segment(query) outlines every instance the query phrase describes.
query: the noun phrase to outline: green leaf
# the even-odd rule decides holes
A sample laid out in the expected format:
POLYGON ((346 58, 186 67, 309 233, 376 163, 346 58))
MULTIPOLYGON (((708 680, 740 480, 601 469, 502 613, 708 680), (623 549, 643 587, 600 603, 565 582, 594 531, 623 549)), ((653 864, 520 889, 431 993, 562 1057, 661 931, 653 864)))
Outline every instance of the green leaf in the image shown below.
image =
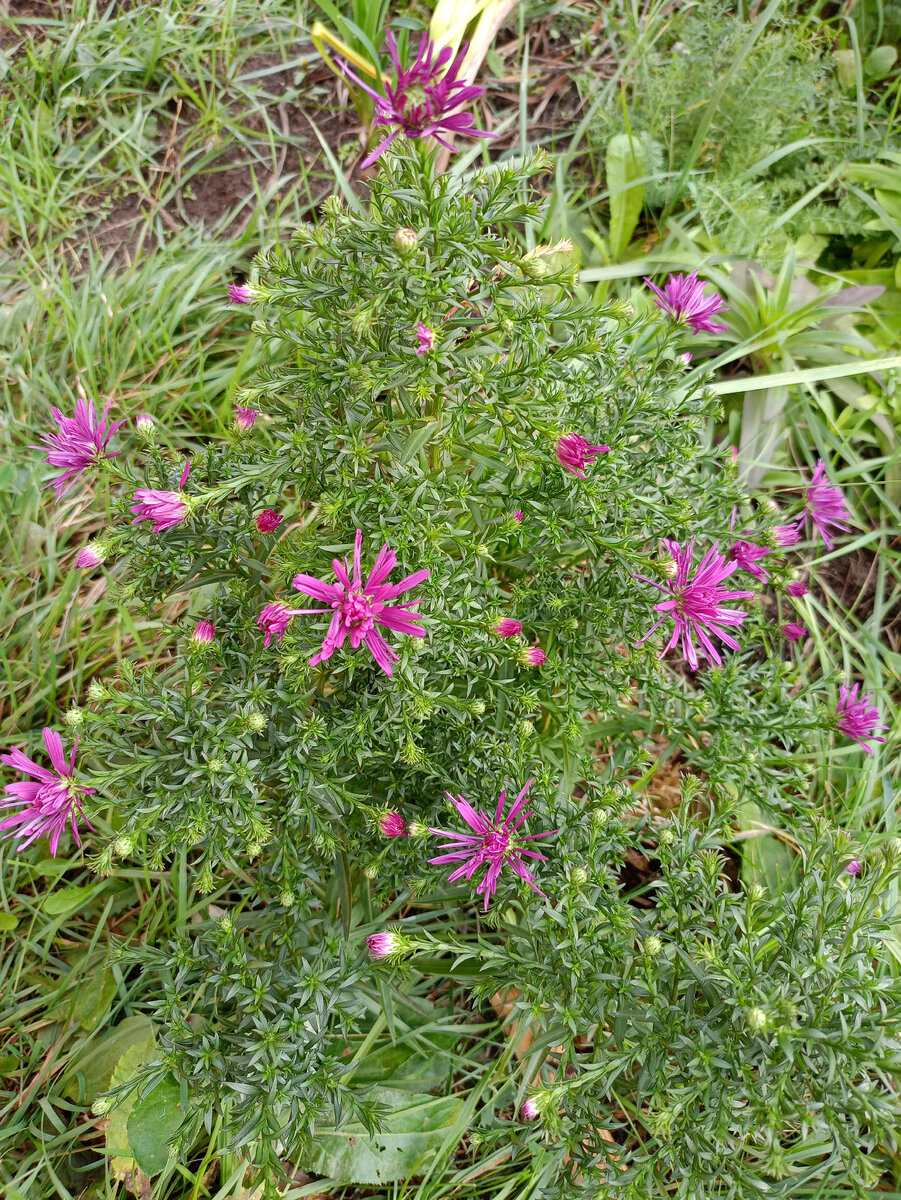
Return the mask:
POLYGON ((874 194, 876 201, 892 219, 901 222, 901 192, 897 191, 892 191, 880 188, 876 188, 874 194))
MULTIPOLYGON (((117 1102, 110 1112, 106 1134, 106 1149, 111 1158, 111 1163, 115 1179, 124 1179, 134 1171, 134 1155, 129 1139, 127 1128, 129 1118, 136 1104, 136 1093, 134 1092, 117 1102)), ((154 1055, 156 1047, 155 1038, 148 1037, 129 1046, 117 1062, 109 1084, 111 1089, 131 1080, 143 1065, 154 1055)))
POLYGON ((894 46, 888 45, 881 45, 874 48, 864 61, 863 66, 864 76, 870 81, 875 81, 883 79, 893 70, 897 57, 897 52, 894 46))
POLYGON ((76 1100, 81 1096, 86 1104, 91 1104, 100 1092, 107 1089, 117 1065, 129 1049, 136 1044, 153 1043, 154 1026, 148 1017, 141 1015, 126 1018, 102 1036, 89 1043, 84 1051, 68 1067, 63 1078, 63 1095, 69 1099, 76 1100))
POLYGON ((108 1011, 117 990, 115 976, 111 970, 107 969, 99 973, 99 980, 96 974, 82 983, 79 990, 73 1014, 83 1030, 90 1031, 97 1027, 108 1011))
POLYGON ((86 885, 82 886, 70 886, 54 892, 47 896, 42 905, 42 910, 52 916, 58 916, 72 911, 82 906, 84 902, 92 896, 95 890, 94 885, 86 885))
POLYGON ((846 88, 854 88, 856 80, 856 56, 853 50, 842 49, 834 51, 838 78, 841 85, 846 88))
POLYGON ((404 1180, 415 1173, 421 1174, 440 1149, 448 1130, 460 1116, 464 1099, 457 1097, 433 1097, 427 1094, 407 1093, 395 1089, 383 1088, 375 1091, 372 1098, 389 1111, 378 1134, 370 1136, 362 1125, 350 1123, 339 1129, 317 1129, 316 1142, 309 1162, 304 1166, 341 1183, 373 1186, 404 1180))
POLYGON ((405 464, 412 459, 423 449, 435 432, 436 422, 428 422, 411 433, 405 442, 400 457, 400 461, 405 464))
POLYGON ((19 1058, 14 1055, 5 1055, 0 1057, 0 1078, 11 1074, 20 1069, 21 1065, 19 1058))
POLYGON ((183 1121, 184 1113, 181 1104, 181 1090, 174 1078, 166 1077, 145 1099, 137 1099, 127 1120, 127 1139, 139 1168, 150 1178, 164 1170, 169 1158, 169 1143, 183 1121))
POLYGON ((640 218, 644 200, 644 183, 632 183, 645 175, 645 168, 640 144, 624 133, 615 135, 608 144, 606 158, 607 183, 611 214, 609 240, 611 257, 616 261, 621 258, 628 246, 640 218))
POLYGON ((5 932, 13 930, 18 926, 18 917, 11 913, 7 912, 0 912, 0 932, 5 932))

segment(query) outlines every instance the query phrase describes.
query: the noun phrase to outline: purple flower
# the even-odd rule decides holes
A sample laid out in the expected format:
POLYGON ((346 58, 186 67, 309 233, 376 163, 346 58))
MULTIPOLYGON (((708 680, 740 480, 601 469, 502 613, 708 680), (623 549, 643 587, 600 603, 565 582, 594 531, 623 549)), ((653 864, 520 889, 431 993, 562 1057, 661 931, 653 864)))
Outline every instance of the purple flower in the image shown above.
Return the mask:
POLYGON ((109 402, 98 419, 94 402, 79 398, 76 402, 73 417, 67 417, 55 406, 51 409, 58 431, 42 435, 41 440, 45 445, 30 447, 47 452, 44 462, 53 467, 62 468, 62 474, 47 483, 45 487, 54 486, 59 501, 85 470, 97 462, 117 456, 119 452, 106 453, 108 443, 123 422, 106 423, 111 404, 109 402))
POLYGON ((251 286, 246 284, 228 284, 228 291, 229 298, 228 305, 250 303, 253 299, 253 290, 251 286))
POLYGON ((513 514, 513 518, 518 524, 522 523, 524 518, 524 514, 522 510, 516 510, 513 514))
POLYGON ((754 597, 752 592, 725 590, 721 585, 737 568, 737 564, 729 562, 714 543, 703 557, 693 577, 691 572, 695 540, 693 536, 684 548, 677 542, 664 539, 664 544, 675 565, 675 574, 662 585, 642 576, 635 576, 666 594, 668 598, 654 606, 663 615, 636 645, 642 645, 670 616, 674 622, 673 634, 661 653, 661 657, 681 641, 682 652, 693 670, 699 666, 694 640, 697 636, 702 653, 710 661, 719 665, 722 659, 712 640, 711 634, 733 650, 740 649, 739 643, 721 626, 741 626, 748 613, 723 607, 727 601, 754 597))
POLYGON ((268 647, 274 636, 277 643, 281 641, 296 611, 283 602, 277 602, 264 607, 257 618, 257 626, 265 633, 264 647, 268 647))
POLYGON ((739 540, 729 549, 728 558, 736 564, 742 570, 763 582, 769 580, 769 573, 757 563, 770 553, 769 549, 749 541, 739 540))
POLYGON ((844 869, 845 873, 850 876, 855 877, 860 876, 862 869, 862 865, 859 860, 853 859, 848 863, 844 869))
MULTIPOLYGON (((132 525, 148 519, 154 522, 153 532, 159 532, 184 522, 190 513, 190 502, 181 490, 177 492, 151 489, 138 489, 133 498, 137 503, 131 506, 129 511, 135 515, 132 525)), ((190 463, 186 458, 178 489, 182 489, 189 475, 190 463)))
POLYGON ((498 624, 491 627, 498 637, 504 638, 508 638, 516 636, 522 631, 522 623, 513 618, 506 617, 499 620, 498 624))
POLYGON ((507 865, 539 895, 546 895, 535 884, 534 877, 522 861, 523 857, 547 861, 547 857, 527 848, 524 843, 557 834, 557 830, 525 836, 516 832, 534 810, 526 809, 528 791, 534 781, 530 778, 520 792, 505 819, 503 813, 507 790, 501 790, 493 824, 484 812, 475 810, 463 797, 446 794, 470 829, 475 833, 471 835, 430 828, 433 835, 449 839, 442 848, 452 851, 427 860, 432 864, 463 863, 448 876, 448 883, 463 878, 470 879, 484 865, 488 869, 476 889, 476 894, 483 894, 485 911, 496 889, 502 868, 507 865))
POLYGON ((704 296, 705 283, 699 280, 696 270, 688 275, 670 275, 668 282, 662 291, 646 276, 644 281, 654 293, 657 306, 675 321, 688 324, 696 336, 700 332, 720 333, 726 330, 728 326, 715 324, 710 320, 717 312, 728 311, 717 291, 710 296, 704 296))
POLYGON ((417 355, 423 355, 430 351, 433 347, 434 341, 434 332, 421 321, 419 321, 416 330, 419 343, 417 351, 417 355))
POLYGON ((819 459, 806 494, 805 512, 817 532, 822 536, 827 548, 831 550, 834 544, 831 535, 833 531, 848 531, 851 518, 844 496, 839 488, 829 483, 824 462, 819 459))
POLYGON ((270 533, 275 531, 284 518, 271 508, 267 508, 257 515, 255 519, 255 523, 259 532, 264 533, 270 533))
POLYGON ((236 406, 235 410, 234 427, 238 432, 246 432, 252 429, 258 414, 255 410, 246 407, 236 406))
POLYGON ((70 823, 76 845, 80 846, 77 820, 82 819, 89 828, 94 829, 83 815, 81 796, 95 793, 95 789, 76 784, 73 778, 78 741, 77 737, 67 763, 60 735, 46 727, 43 731, 43 740, 55 773, 37 764, 15 747, 8 754, 0 755, 1 762, 33 778, 6 785, 4 792, 13 798, 0 801, 0 809, 22 806, 19 811, 0 822, 0 831, 5 831, 2 836, 23 839, 16 848, 19 852, 41 836, 49 836, 51 856, 56 857, 59 841, 66 824, 70 823))
POLYGON ((524 665, 536 667, 543 665, 547 661, 547 656, 543 649, 539 646, 526 647, 521 651, 519 656, 520 660, 524 665))
POLYGON ((144 440, 150 442, 154 440, 155 434, 155 424, 153 419, 148 413, 143 413, 138 415, 135 421, 136 432, 144 440))
POLYGON ((529 1097, 523 1103, 520 1110, 521 1116, 525 1119, 531 1121, 537 1119, 540 1114, 538 1106, 533 1098, 529 1097))
POLYGON ((801 539, 801 535, 799 527, 797 523, 793 524, 781 524, 775 527, 774 531, 774 535, 777 545, 782 548, 788 548, 798 543, 801 539))
POLYGON ((378 825, 381 832, 384 836, 392 838, 407 836, 407 829, 403 817, 395 810, 387 810, 379 820, 378 825))
POLYGON ((804 583, 800 581, 790 581, 785 588, 786 592, 793 597, 800 598, 808 594, 809 590, 808 586, 804 583))
POLYGON ((387 957, 399 950, 399 943, 396 935, 389 931, 382 931, 368 937, 366 941, 370 956, 377 958, 387 957))
POLYGON ((201 619, 198 623, 191 637, 191 642, 198 646, 203 646, 208 645, 215 639, 215 627, 210 621, 201 619))
POLYGON ((93 570, 105 561, 107 554, 106 548, 101 543, 93 542, 82 548, 77 557, 75 563, 76 569, 93 570))
POLYGON ((780 627, 780 631, 786 639, 792 642, 796 642, 807 636, 808 631, 804 625, 796 622, 792 622, 784 624, 780 627))
POLYGON ((330 659, 336 649, 340 648, 349 637, 352 649, 356 649, 364 642, 383 671, 390 676, 399 657, 377 629, 379 625, 405 635, 424 638, 426 632, 417 625, 423 619, 419 614, 408 610, 417 604, 417 600, 406 601, 397 606, 387 603, 430 577, 429 569, 418 570, 394 585, 385 582, 397 562, 396 555, 386 542, 379 551, 365 584, 362 579, 361 564, 362 531, 357 529, 354 545, 352 571, 346 560, 334 559, 332 565, 338 583, 330 583, 305 574, 297 574, 291 583, 294 588, 313 598, 328 603, 327 609, 298 610, 303 613, 331 613, 331 622, 319 652, 310 661, 311 666, 330 659))
POLYGON ((600 454, 609 452, 610 447, 604 444, 597 446, 591 445, 579 434, 572 433, 562 436, 558 441, 556 447, 556 455, 561 465, 570 473, 582 479, 586 478, 584 470, 586 464, 590 464, 600 454))
POLYGON ((858 699, 860 685, 856 684, 849 688, 843 685, 839 688, 840 696, 836 711, 837 719, 836 728, 841 732, 862 746, 868 754, 873 752, 868 740, 885 742, 885 738, 878 736, 878 731, 889 728, 879 724, 879 709, 869 704, 873 697, 872 692, 858 699))
POLYGON ((451 62, 453 51, 447 46, 438 52, 426 34, 422 35, 415 61, 407 69, 401 65, 393 35, 389 29, 385 37, 396 74, 395 84, 385 84, 385 96, 378 93, 345 66, 346 74, 375 101, 374 126, 398 126, 361 164, 362 169, 372 165, 401 132, 409 139, 433 138, 449 149, 453 148, 444 136, 494 137, 493 133, 475 128, 473 114, 454 111, 483 94, 484 88, 468 84, 458 74, 468 48, 465 43, 451 62))

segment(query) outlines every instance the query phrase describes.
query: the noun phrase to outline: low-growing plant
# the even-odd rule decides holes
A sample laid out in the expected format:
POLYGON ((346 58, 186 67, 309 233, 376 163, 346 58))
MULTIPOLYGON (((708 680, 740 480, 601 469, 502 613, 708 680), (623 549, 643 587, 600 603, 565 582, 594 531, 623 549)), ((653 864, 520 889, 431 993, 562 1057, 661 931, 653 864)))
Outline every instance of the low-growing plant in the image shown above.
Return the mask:
POLYGON ((9 787, 7 830, 27 842, 91 820, 93 864, 105 874, 128 862, 176 869, 217 902, 168 944, 121 946, 121 969, 137 973, 159 1033, 98 1103, 102 1113, 156 1097, 177 1154, 214 1126, 274 1190, 286 1162, 316 1166, 316 1137, 349 1123, 376 1148, 387 1097, 357 1070, 414 980, 467 986, 470 1007, 499 996, 537 1035, 518 1067, 510 1054, 447 1080, 444 1094, 466 1097, 473 1156, 502 1144, 519 1160, 544 1140, 554 1195, 749 1196, 792 1182, 838 1179, 861 1195, 896 1144, 899 991, 892 973, 879 969, 898 857, 892 847, 858 862, 848 840, 815 819, 808 789, 813 758, 835 733, 852 755, 881 741, 878 710, 846 680, 835 703, 831 677, 803 690, 790 653, 798 628, 774 621, 764 590, 801 597, 791 558, 803 524, 829 546, 855 519, 823 465, 776 502, 746 495, 729 449, 709 444, 708 424, 719 408, 703 377, 685 370, 689 331, 709 328, 718 305, 696 278, 672 280, 640 318, 624 302, 578 306, 566 244, 524 250, 497 230, 539 218, 538 204, 522 198, 545 156, 483 168, 470 177, 436 174, 425 146, 408 142, 385 152, 366 207, 327 202, 322 220, 260 258, 258 279, 232 287, 232 301, 256 305, 255 332, 273 356, 238 398, 232 435, 186 458, 160 448, 152 413, 137 420, 132 438, 84 399, 45 441, 61 494, 91 465, 109 476, 115 521, 80 553, 83 571, 114 560, 121 605, 150 614, 179 602, 181 642, 168 660, 96 680, 66 721, 80 739, 70 759, 52 731, 46 739, 52 771, 14 751, 3 760, 33 778, 9 787), (781 894, 738 885, 730 843, 740 807, 774 816, 800 852, 801 869, 781 894), (664 758, 680 763, 682 803, 669 817, 657 810, 649 784, 664 758), (642 905, 622 884, 623 862, 639 850, 652 864, 642 905))

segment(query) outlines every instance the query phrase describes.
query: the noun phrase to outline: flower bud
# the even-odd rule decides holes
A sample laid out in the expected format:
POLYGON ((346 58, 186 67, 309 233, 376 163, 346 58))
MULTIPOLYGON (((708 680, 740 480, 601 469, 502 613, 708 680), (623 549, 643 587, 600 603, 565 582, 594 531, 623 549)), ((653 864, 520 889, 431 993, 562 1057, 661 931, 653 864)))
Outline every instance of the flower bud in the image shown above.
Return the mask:
POLYGON ((221 773, 224 769, 225 765, 222 759, 216 755, 207 760, 207 769, 211 775, 221 773))
POLYGON ((107 698, 108 694, 106 687, 98 680, 92 680, 87 689, 87 696, 88 700, 95 703, 103 700, 107 698))
POLYGON ((518 722, 516 726, 516 731, 519 737, 524 741, 529 739, 534 736, 535 732, 534 724, 530 721, 525 719, 518 722))
POLYGON ((394 235, 394 244, 397 251, 400 256, 405 259, 412 257, 418 247, 419 239, 416 230, 410 227, 403 227, 397 229, 394 235))
POLYGON ((378 820, 378 828, 383 835, 390 838, 403 837, 407 836, 407 829, 405 821, 399 813, 395 810, 385 810, 378 820))
POLYGON ((421 838, 429 835, 429 827, 423 823, 418 821, 410 822, 410 824, 408 828, 409 836, 413 838, 421 838))
POLYGON ((214 625, 209 620, 201 619, 198 623, 191 637, 191 647, 197 650, 202 650, 206 648, 213 642, 216 632, 214 625))
POLYGON ((248 730, 258 734, 263 732, 267 726, 267 718, 264 713, 254 710, 247 714, 245 719, 248 730))
POLYGON ((667 847, 673 845, 676 839, 675 831, 671 827, 667 826, 659 830, 657 837, 659 846, 667 847))
POLYGON ((753 1032, 762 1032, 767 1026, 769 1022, 768 1014, 762 1009, 758 1007, 753 1007, 745 1012, 745 1022, 749 1030, 753 1032))
POLYGON ((113 1101, 107 1097, 101 1096, 95 1099, 91 1108, 92 1113, 97 1116, 103 1116, 109 1113, 113 1107, 113 1101))
POLYGON ((658 957, 662 950, 662 943, 660 938, 655 935, 650 935, 643 940, 641 947, 642 954, 647 958, 652 959, 658 957))
POLYGON ((280 892, 279 899, 279 903, 286 908, 290 908, 294 906, 296 898, 293 892, 289 888, 285 888, 280 892))
POLYGON ((122 858, 128 857, 132 853, 135 844, 134 839, 131 834, 121 834, 114 840, 113 849, 116 856, 122 858))
POLYGON ((84 710, 76 705, 72 705, 66 712, 63 717, 63 723, 68 727, 74 729, 83 724, 85 717, 84 710))
POLYGON ((152 418, 149 414, 143 413, 136 418, 135 427, 136 433, 141 441, 150 446, 154 445, 156 441, 156 425, 152 418))
POLYGON ((413 943, 402 934, 395 930, 386 930, 374 934, 366 939, 366 944, 371 957, 377 959, 388 959, 399 960, 409 953, 413 948, 413 943))
POLYGON ((572 869, 569 876, 570 880, 574 887, 580 888, 588 884, 589 876, 588 872, 583 866, 577 866, 572 869))
POLYGON ((377 860, 367 865, 364 871, 364 876, 371 881, 377 879, 379 872, 379 864, 377 860))
POLYGON ((87 570, 93 570, 105 561, 109 552, 107 546, 101 541, 95 541, 84 546, 76 557, 75 565, 76 569, 87 570))
POLYGON ((518 658, 522 664, 527 666, 538 667, 542 665, 546 662, 547 656, 543 649, 538 646, 527 647, 520 651, 518 658))
POLYGON ((765 889, 760 883, 754 882, 747 888, 747 895, 750 900, 758 902, 764 899, 765 895, 765 889))
POLYGON ((601 828, 608 822, 610 815, 610 811, 602 807, 592 810, 590 819, 592 824, 597 828, 601 828))
POLYGON ((478 699, 471 702, 468 707, 471 714, 476 717, 481 717, 486 712, 486 706, 484 701, 478 699))

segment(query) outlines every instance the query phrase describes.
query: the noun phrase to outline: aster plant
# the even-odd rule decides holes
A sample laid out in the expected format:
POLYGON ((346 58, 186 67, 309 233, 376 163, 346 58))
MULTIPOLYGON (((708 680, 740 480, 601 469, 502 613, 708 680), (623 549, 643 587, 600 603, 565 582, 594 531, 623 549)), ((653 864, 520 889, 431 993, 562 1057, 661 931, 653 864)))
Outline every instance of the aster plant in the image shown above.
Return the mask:
MULTIPOLYGON (((170 656, 93 681, 79 722, 82 780, 48 741, 55 772, 15 756, 36 781, 15 784, 13 829, 30 834, 86 813, 97 827, 91 862, 108 873, 123 859, 165 873, 175 861, 195 892, 198 919, 173 944, 122 948, 134 995, 157 1021, 157 1054, 131 1082, 145 1097, 174 1077, 183 1100, 173 1152, 188 1154, 196 1131, 214 1126, 275 1190, 286 1162, 316 1170, 316 1136, 353 1120, 375 1134, 382 1115, 357 1049, 389 1046, 402 1004, 441 1004, 450 990, 486 1006, 498 996, 544 1047, 521 1061, 485 1057, 471 1112, 471 1151, 527 1162, 541 1141, 549 1194, 726 1197, 766 1194, 793 1172, 865 1186, 894 1144, 897 989, 867 972, 880 953, 895 857, 884 854, 847 886, 852 847, 816 822, 807 802, 811 754, 833 737, 861 761, 880 731, 869 696, 802 689, 788 638, 761 599, 769 587, 800 603, 797 549, 779 539, 777 521, 814 519, 806 494, 782 516, 744 494, 732 457, 707 436, 717 399, 679 357, 680 327, 651 307, 581 303, 568 257, 541 245, 525 254, 513 230, 539 213, 523 196, 545 156, 439 177, 423 136, 384 147, 365 211, 327 201, 321 219, 260 258, 250 301, 269 362, 236 396, 236 427, 186 460, 136 436, 129 453, 102 463, 115 517, 97 556, 137 614, 158 619, 162 603, 187 608, 170 656), (776 897, 749 876, 733 889, 737 812, 751 802, 798 847, 798 873, 776 897), (674 817, 658 810, 650 745, 679 764, 683 802, 674 817), (636 853, 655 862, 643 907, 629 902, 620 875, 636 853)), ((711 336, 717 303, 690 280, 668 299, 711 336)), ((462 1093, 476 1082, 450 1073, 443 1087, 462 1093)), ((105 433, 80 468, 97 470, 105 433)), ((837 502, 815 509, 836 530, 837 502)))

